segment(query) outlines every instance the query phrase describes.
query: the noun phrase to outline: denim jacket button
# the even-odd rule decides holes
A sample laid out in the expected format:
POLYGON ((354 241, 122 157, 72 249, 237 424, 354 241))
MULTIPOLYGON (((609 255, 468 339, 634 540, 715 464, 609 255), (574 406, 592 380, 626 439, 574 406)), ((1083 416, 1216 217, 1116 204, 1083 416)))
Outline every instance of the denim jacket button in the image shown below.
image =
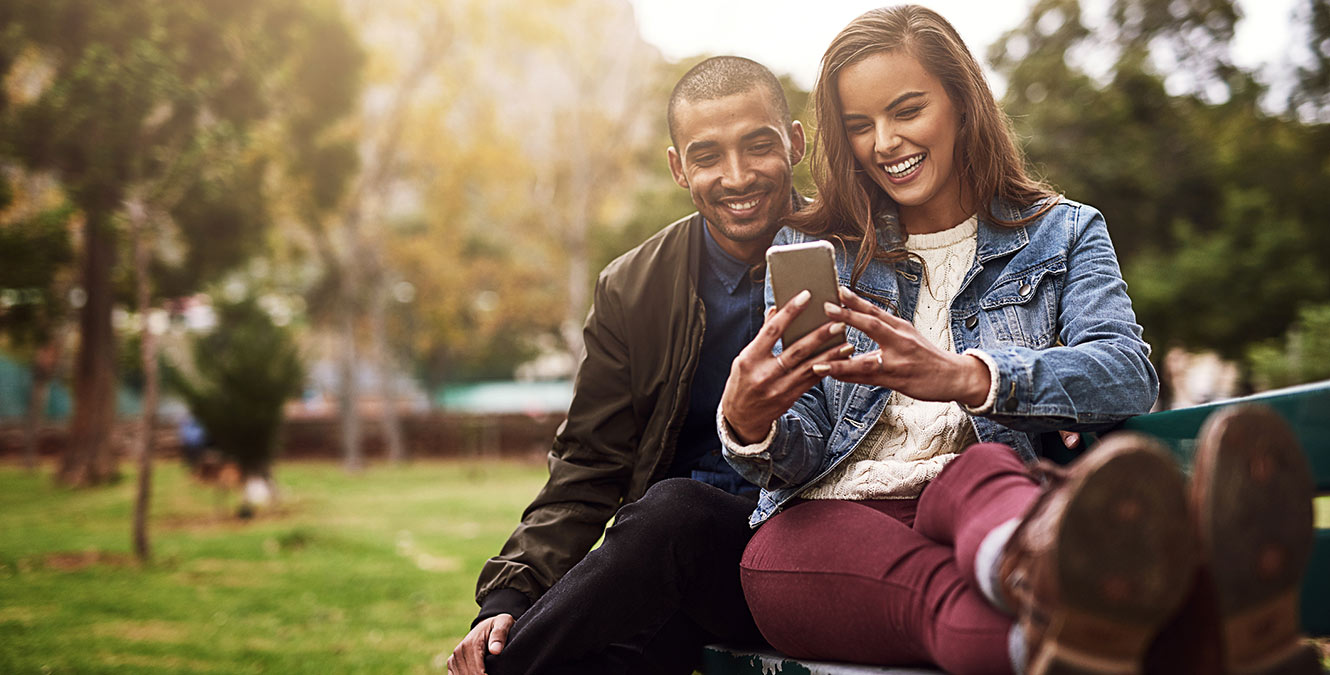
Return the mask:
POLYGON ((1019 405, 1017 400, 1014 396, 1007 399, 1004 404, 1004 408, 1006 412, 1015 412, 1019 405))
POLYGON ((977 315, 972 315, 966 319, 965 324, 965 328, 972 330, 976 327, 978 322, 977 315))
POLYGON ((1033 289, 1029 283, 1024 283, 1018 288, 1018 292, 1020 296, 1025 297, 1029 296, 1033 289))

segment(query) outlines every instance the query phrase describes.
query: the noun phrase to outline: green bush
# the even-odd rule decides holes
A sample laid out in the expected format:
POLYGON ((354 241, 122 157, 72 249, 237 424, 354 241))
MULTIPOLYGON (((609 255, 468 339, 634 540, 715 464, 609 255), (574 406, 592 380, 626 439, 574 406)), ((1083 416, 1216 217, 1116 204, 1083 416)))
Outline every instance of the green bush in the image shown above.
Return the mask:
POLYGON ((181 395, 218 450, 236 462, 245 475, 266 476, 276 452, 277 433, 282 421, 284 403, 299 392, 304 378, 304 370, 295 342, 289 331, 276 325, 252 298, 231 304, 217 306, 218 326, 212 333, 197 338, 192 345, 192 363, 189 368, 166 368, 167 383, 181 395))
POLYGON ((1266 389, 1282 387, 1322 380, 1330 378, 1330 305, 1319 305, 1302 309, 1296 322, 1283 339, 1270 341, 1251 347, 1247 352, 1247 359, 1253 379, 1259 388, 1266 389))

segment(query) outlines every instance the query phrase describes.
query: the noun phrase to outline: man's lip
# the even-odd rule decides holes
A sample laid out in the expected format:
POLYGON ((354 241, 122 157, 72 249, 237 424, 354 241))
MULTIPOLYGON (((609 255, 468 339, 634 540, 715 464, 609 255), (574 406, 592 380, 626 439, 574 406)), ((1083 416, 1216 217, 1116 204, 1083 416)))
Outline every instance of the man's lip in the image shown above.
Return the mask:
POLYGON ((721 205, 732 212, 739 213, 744 213, 755 209, 760 206, 764 199, 765 193, 754 194, 736 198, 726 198, 718 200, 721 205))

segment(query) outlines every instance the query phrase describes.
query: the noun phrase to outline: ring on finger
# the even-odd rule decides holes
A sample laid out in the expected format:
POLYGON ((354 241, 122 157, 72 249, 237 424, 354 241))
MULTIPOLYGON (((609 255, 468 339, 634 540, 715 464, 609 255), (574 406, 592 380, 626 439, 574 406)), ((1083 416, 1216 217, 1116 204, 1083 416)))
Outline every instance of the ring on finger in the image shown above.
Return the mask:
POLYGON ((876 358, 879 369, 885 369, 885 364, 883 358, 883 354, 879 353, 876 358))
POLYGON ((775 358, 777 362, 780 366, 784 372, 788 373, 790 369, 787 365, 783 362, 781 354, 777 354, 775 358))

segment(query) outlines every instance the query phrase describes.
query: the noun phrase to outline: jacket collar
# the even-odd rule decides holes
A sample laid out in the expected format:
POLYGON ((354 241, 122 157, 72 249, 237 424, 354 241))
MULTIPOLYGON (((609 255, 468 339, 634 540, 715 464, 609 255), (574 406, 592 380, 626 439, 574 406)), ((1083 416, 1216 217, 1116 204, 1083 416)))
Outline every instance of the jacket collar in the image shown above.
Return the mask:
MULTIPOLYGON (((997 224, 980 217, 977 237, 976 260, 981 263, 1010 254, 1025 247, 1029 243, 1030 239, 1027 225, 1014 227, 997 224)), ((878 214, 877 240, 880 250, 890 250, 903 247, 895 205, 892 205, 878 214)), ((991 209, 995 216, 1007 221, 1019 220, 1024 214, 1014 206, 995 199, 992 204, 991 209)), ((1031 208, 1038 208, 1042 206, 1041 202, 1031 208)))
MULTIPOLYGON (((977 239, 976 260, 981 263, 1010 254, 1025 247, 1030 241, 1028 225, 1013 227, 989 222, 981 217, 977 239)), ((1009 222, 1019 220, 1023 214, 1013 206, 994 200, 991 209, 995 216, 1009 222)))

